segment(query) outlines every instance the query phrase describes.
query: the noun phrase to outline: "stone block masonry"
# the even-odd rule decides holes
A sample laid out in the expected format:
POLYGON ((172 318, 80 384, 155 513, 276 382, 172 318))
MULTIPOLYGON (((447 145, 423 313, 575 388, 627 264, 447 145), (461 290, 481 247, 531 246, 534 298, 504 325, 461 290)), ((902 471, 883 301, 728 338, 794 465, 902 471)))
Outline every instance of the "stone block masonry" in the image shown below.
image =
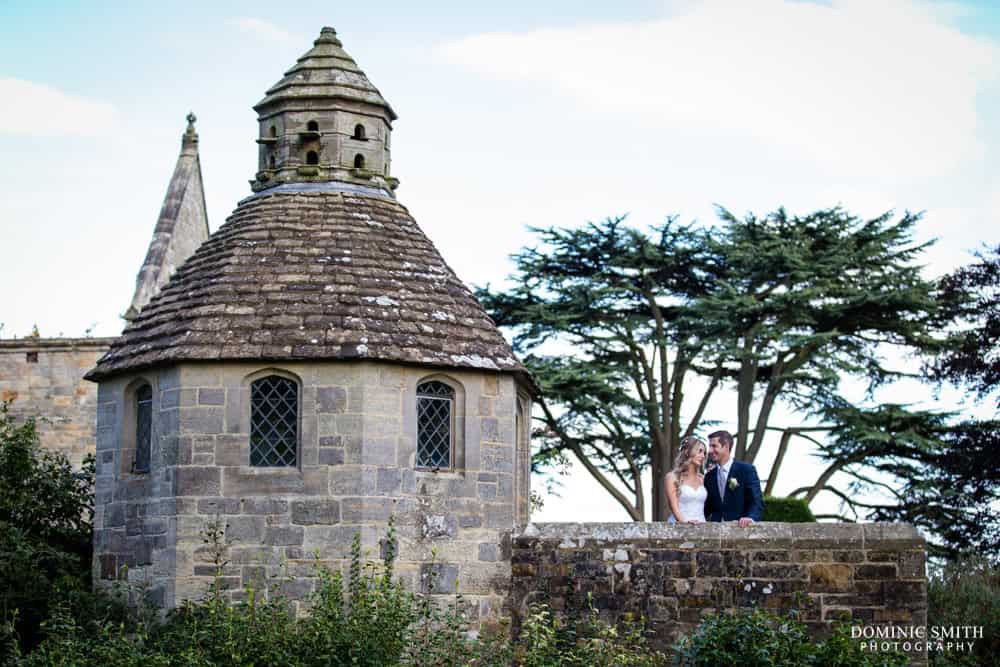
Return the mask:
POLYGON ((0 341, 0 401, 10 401, 11 414, 18 419, 38 417, 39 441, 44 448, 65 455, 75 468, 79 468, 85 456, 95 451, 97 390, 96 385, 83 380, 83 376, 109 348, 113 338, 24 338, 0 341))
MULTIPOLYGON (((628 614, 645 618, 655 646, 665 650, 682 634, 694 629, 706 614, 737 609, 761 608, 777 614, 795 610, 816 637, 827 633, 838 620, 858 625, 926 626, 927 584, 925 569, 925 541, 913 527, 901 524, 804 524, 760 523, 741 530, 736 523, 689 525, 657 523, 591 524, 530 524, 512 539, 512 581, 510 602, 515 631, 532 603, 546 603, 558 615, 566 616, 588 607, 588 595, 603 621, 618 623, 628 614)), ((922 664, 926 656, 913 655, 914 664, 922 664)))
POLYGON ((263 597, 278 589, 297 608, 316 585, 315 565, 346 572, 352 539, 359 534, 366 560, 380 558, 390 517, 395 521, 397 572, 411 588, 449 596, 461 592, 473 622, 488 620, 503 609, 510 580, 510 533, 528 517, 515 514, 514 487, 528 489, 527 480, 515 480, 515 471, 527 471, 526 461, 515 462, 515 405, 519 399, 513 375, 479 370, 435 370, 376 362, 309 362, 272 365, 246 362, 182 364, 172 368, 120 376, 100 384, 94 578, 104 584, 120 576, 124 565, 131 579, 147 582, 155 603, 168 608, 206 593, 217 570, 213 562, 220 550, 203 542, 206 532, 216 521, 222 530, 221 557, 227 595, 234 602, 244 598, 249 584, 263 597), (285 467, 250 466, 250 385, 254 379, 278 372, 295 379, 299 387, 299 444, 296 465, 285 467), (450 382, 455 390, 452 470, 435 471, 416 468, 417 386, 427 378, 450 382), (129 388, 146 381, 153 388, 151 471, 139 474, 130 471, 130 453, 122 438, 128 434, 129 388))

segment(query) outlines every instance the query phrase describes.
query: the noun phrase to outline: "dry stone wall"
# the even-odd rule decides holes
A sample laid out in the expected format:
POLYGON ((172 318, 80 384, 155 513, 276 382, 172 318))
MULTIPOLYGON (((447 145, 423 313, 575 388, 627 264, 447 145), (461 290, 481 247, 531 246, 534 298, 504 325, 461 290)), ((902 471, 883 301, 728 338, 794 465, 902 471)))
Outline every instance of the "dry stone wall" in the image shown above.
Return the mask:
POLYGON ((795 610, 817 636, 829 631, 835 621, 883 625, 926 625, 925 541, 913 527, 901 524, 805 524, 761 523, 742 529, 735 523, 680 525, 660 523, 590 524, 532 524, 513 538, 511 606, 515 630, 533 602, 545 602, 561 616, 586 608, 588 596, 604 621, 619 622, 628 614, 644 616, 657 646, 667 648, 680 634, 692 630, 707 613, 757 607, 776 612, 795 610))
POLYGON ((112 338, 47 339, 43 338, 0 340, 0 401, 10 401, 10 409, 15 418, 40 417, 38 424, 39 439, 43 447, 64 454, 77 469, 86 455, 94 452, 96 419, 97 386, 81 378, 111 346, 112 338))

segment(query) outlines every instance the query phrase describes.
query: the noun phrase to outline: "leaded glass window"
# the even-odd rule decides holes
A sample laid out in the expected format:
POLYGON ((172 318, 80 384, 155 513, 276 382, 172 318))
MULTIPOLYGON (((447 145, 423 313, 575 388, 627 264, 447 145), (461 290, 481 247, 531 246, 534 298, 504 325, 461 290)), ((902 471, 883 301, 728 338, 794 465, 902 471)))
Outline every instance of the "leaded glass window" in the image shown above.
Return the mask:
POLYGON ((152 394, 151 385, 143 384, 135 390, 135 423, 136 427, 135 444, 135 450, 133 462, 133 472, 140 473, 148 473, 150 468, 151 448, 152 394))
POLYGON ((250 452, 250 466, 296 466, 298 435, 298 385, 294 380, 274 375, 255 380, 251 385, 250 452))
POLYGON ((422 468, 443 469, 451 467, 453 432, 453 419, 455 392, 450 386, 438 381, 427 381, 417 386, 417 449, 416 466, 422 468))

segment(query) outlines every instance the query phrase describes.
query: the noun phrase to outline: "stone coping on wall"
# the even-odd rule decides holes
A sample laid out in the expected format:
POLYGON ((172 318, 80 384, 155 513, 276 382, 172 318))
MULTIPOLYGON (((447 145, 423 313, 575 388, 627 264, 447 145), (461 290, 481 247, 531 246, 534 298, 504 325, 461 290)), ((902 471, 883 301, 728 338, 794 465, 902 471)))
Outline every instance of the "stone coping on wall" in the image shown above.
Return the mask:
POLYGON ((867 544, 895 545, 925 548, 925 540, 913 525, 897 523, 798 523, 760 522, 741 528, 736 521, 698 524, 680 524, 664 522, 594 523, 529 523, 514 539, 573 540, 579 548, 587 543, 616 542, 633 540, 678 541, 682 548, 735 548, 745 546, 757 549, 778 548, 794 543, 796 548, 808 548, 809 542, 816 542, 818 546, 850 546, 864 549, 867 544))
POLYGON ((91 338, 87 337, 75 338, 36 338, 31 336, 17 339, 0 339, 0 352, 7 351, 70 351, 85 348, 106 349, 117 339, 111 337, 91 338))

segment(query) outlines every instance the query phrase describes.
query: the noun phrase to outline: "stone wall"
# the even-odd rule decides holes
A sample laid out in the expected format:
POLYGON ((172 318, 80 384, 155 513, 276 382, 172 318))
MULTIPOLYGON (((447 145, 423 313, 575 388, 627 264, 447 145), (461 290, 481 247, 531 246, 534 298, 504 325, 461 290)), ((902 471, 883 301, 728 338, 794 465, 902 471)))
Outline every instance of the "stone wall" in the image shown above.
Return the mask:
POLYGON ((107 338, 52 339, 48 338, 23 338, 0 341, 0 401, 11 401, 11 412, 16 418, 39 417, 38 430, 42 446, 66 455, 75 467, 79 467, 85 455, 94 452, 96 419, 97 386, 81 378, 108 349, 113 339, 107 338))
POLYGON ((511 608, 516 629, 531 603, 546 602, 559 615, 586 606, 588 593, 604 621, 618 622, 628 613, 645 617, 658 647, 666 648, 682 633, 692 630, 705 614, 728 609, 760 607, 777 613, 795 609, 815 634, 827 633, 834 621, 847 620, 857 624, 926 625, 925 541, 913 527, 902 524, 806 524, 760 523, 741 530, 736 523, 689 525, 657 523, 593 524, 532 524, 513 538, 511 608))
POLYGON ((282 594, 299 601, 315 586, 314 560, 332 569, 344 569, 352 538, 359 533, 368 556, 377 559, 390 515, 395 518, 398 540, 397 572, 413 587, 449 595, 461 590, 475 618, 497 616, 509 587, 509 535, 517 524, 515 489, 529 490, 515 471, 528 469, 515 460, 515 413, 519 395, 512 375, 481 371, 436 371, 375 362, 290 362, 275 366, 232 362, 223 364, 200 363, 112 378, 100 383, 97 496, 95 523, 95 580, 114 579, 126 565, 130 579, 148 582, 157 602, 167 608, 204 594, 215 573, 212 550, 203 541, 204 530, 218 517, 225 527, 223 582, 233 600, 241 599, 248 584, 261 590, 264 580, 279 581, 282 594), (299 465, 285 468, 249 466, 249 387, 251 380, 276 371, 301 383, 299 465), (456 459, 462 462, 457 470, 438 472, 415 470, 416 385, 432 377, 457 386, 456 459), (145 475, 130 472, 129 389, 144 380, 153 387, 152 469, 145 475))

